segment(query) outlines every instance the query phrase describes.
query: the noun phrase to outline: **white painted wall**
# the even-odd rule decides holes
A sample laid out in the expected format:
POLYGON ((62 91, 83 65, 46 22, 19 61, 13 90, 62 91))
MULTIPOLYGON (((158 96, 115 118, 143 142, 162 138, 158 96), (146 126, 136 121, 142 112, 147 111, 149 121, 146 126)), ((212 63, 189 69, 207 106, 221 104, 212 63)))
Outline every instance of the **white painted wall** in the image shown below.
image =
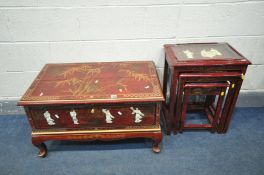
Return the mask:
POLYGON ((45 63, 62 62, 120 61, 125 60, 154 60, 161 76, 163 71, 164 59, 163 44, 172 43, 206 41, 227 41, 252 61, 253 65, 249 67, 243 87, 243 91, 264 91, 264 1, 237 0, 150 0, 0 0, 0 99, 18 99, 25 91, 45 63))

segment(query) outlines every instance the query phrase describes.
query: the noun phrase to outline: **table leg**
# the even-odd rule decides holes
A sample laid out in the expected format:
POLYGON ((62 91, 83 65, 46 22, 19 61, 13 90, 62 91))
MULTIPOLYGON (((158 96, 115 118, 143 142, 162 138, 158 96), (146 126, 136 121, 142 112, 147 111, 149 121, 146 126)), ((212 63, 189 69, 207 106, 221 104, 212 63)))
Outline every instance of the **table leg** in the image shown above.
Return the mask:
POLYGON ((224 105, 221 116, 219 120, 218 126, 217 127, 217 131, 218 133, 222 133, 223 128, 228 114, 228 112, 230 108, 231 103, 234 92, 234 88, 232 88, 232 84, 237 84, 235 82, 231 82, 231 84, 229 88, 228 93, 227 93, 224 105))
MULTIPOLYGON (((219 96, 218 101, 216 107, 216 109, 212 124, 212 133, 214 133, 216 131, 217 127, 217 122, 218 122, 222 107, 223 102, 224 100, 224 96, 225 98, 224 94, 220 93, 219 96)), ((222 92, 225 92, 226 90, 226 88, 224 88, 223 87, 222 92)))
POLYGON ((178 80, 179 72, 177 72, 174 68, 172 76, 172 82, 170 91, 170 95, 169 110, 169 118, 171 123, 170 128, 169 134, 171 132, 171 128, 175 128, 174 129, 177 130, 176 128, 178 128, 178 124, 177 122, 173 122, 175 121, 174 116, 175 112, 176 98, 176 94, 177 94, 176 92, 178 80))
POLYGON ((180 127, 179 132, 181 133, 183 131, 185 123, 186 117, 187 108, 188 102, 188 95, 187 91, 184 91, 184 93, 183 106, 182 110, 180 118, 181 118, 180 121, 180 127))
POLYGON ((177 94, 176 108, 174 120, 175 124, 174 123, 175 127, 174 133, 176 134, 178 130, 179 131, 180 131, 181 123, 180 125, 181 121, 181 118, 182 104, 185 104, 183 103, 182 102, 183 89, 185 82, 183 80, 178 83, 179 84, 178 88, 179 86, 177 94))
POLYGON ((165 99, 164 103, 163 101, 162 103, 163 113, 165 118, 166 126, 166 134, 169 135, 170 135, 171 129, 171 122, 168 109, 167 108, 167 92, 168 76, 169 76, 168 73, 168 64, 166 58, 165 60, 164 70, 163 77, 163 92, 165 99))
POLYGON ((166 100, 167 96, 166 97, 167 92, 167 88, 168 74, 168 64, 166 58, 165 61, 164 69, 163 80, 163 93, 165 98, 165 102, 166 104, 166 100))
POLYGON ((221 133, 222 131, 222 133, 226 133, 230 123, 232 116, 235 106, 239 93, 240 89, 242 85, 243 79, 239 79, 236 84, 236 88, 235 86, 234 91, 233 97, 231 101, 231 102, 226 118, 222 127, 221 133))
POLYGON ((32 144, 38 148, 39 150, 38 156, 42 158, 45 158, 47 155, 47 148, 44 142, 40 141, 42 142, 38 141, 35 141, 37 140, 32 139, 32 144))
POLYGON ((161 151, 160 146, 160 144, 162 140, 162 135, 161 137, 157 137, 153 138, 153 142, 152 151, 155 153, 159 153, 161 151))
POLYGON ((243 79, 242 75, 245 75, 246 69, 246 67, 242 72, 241 77, 232 82, 231 83, 226 99, 226 100, 222 114, 222 116, 221 116, 218 128, 218 133, 226 133, 229 126, 230 121, 232 116, 239 93, 240 89, 242 85, 243 79))
POLYGON ((208 106, 213 105, 214 101, 215 101, 215 97, 217 96, 214 95, 207 95, 205 101, 205 107, 210 107, 208 106))

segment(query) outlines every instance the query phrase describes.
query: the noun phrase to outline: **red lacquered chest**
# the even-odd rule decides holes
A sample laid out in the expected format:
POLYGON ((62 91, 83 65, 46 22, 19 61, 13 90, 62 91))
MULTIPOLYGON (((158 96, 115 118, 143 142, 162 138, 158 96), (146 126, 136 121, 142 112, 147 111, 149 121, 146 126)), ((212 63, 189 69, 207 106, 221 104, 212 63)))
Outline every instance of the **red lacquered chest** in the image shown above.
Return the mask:
POLYGON ((40 73, 25 94, 17 104, 24 107, 32 128, 32 143, 40 149, 39 156, 45 157, 47 153, 47 149, 44 142, 48 140, 108 140, 141 137, 151 138, 154 140, 153 149, 154 152, 160 152, 159 146, 162 136, 160 126, 160 102, 164 100, 153 62, 145 61, 139 62, 117 62, 101 63, 47 64, 40 73))

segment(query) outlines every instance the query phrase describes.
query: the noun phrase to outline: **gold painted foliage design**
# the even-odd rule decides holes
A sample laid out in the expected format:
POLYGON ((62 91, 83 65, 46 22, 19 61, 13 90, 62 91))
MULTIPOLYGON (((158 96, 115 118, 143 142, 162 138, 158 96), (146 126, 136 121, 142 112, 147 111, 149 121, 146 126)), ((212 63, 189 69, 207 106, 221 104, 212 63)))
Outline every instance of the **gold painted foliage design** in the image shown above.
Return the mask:
POLYGON ((99 68, 92 68, 92 67, 88 65, 83 65, 85 66, 77 67, 73 67, 65 71, 60 75, 63 75, 65 79, 66 78, 69 76, 71 76, 75 73, 86 73, 87 75, 91 74, 92 75, 98 73, 102 72, 101 71, 101 69, 99 68))
MULTIPOLYGON (((91 95, 89 94, 101 92, 102 93, 106 91, 111 89, 120 93, 128 92, 129 87, 123 82, 125 77, 129 77, 134 79, 138 81, 151 82, 151 77, 147 74, 139 72, 141 67, 139 67, 136 65, 132 65, 132 67, 127 64, 122 63, 119 65, 113 65, 104 70, 107 72, 112 69, 112 72, 108 72, 111 74, 121 74, 126 76, 118 76, 114 78, 107 84, 103 86, 100 82, 102 79, 98 80, 98 75, 104 71, 103 66, 99 67, 99 66, 88 65, 76 66, 71 67, 65 70, 58 75, 64 79, 59 81, 55 84, 55 88, 61 88, 63 92, 76 96, 91 95)), ((107 81, 109 80, 104 80, 107 81)))
POLYGON ((125 70, 126 73, 131 77, 132 77, 137 80, 139 81, 143 80, 141 81, 147 81, 147 82, 151 81, 151 80, 147 74, 139 73, 136 72, 131 70, 125 70))
POLYGON ((79 79, 75 78, 70 78, 72 79, 68 79, 57 82, 57 85, 56 83, 55 87, 68 85, 68 86, 72 85, 75 86, 79 84, 83 83, 83 81, 79 79))
POLYGON ((56 87, 63 87, 67 86, 68 87, 66 91, 63 92, 69 93, 73 95, 81 95, 84 93, 94 92, 98 90, 99 89, 96 84, 95 81, 95 76, 100 73, 101 73, 101 68, 95 67, 94 69, 92 66, 88 65, 82 65, 84 66, 79 66, 70 68, 66 70, 58 76, 62 76, 66 79, 64 80, 58 81, 55 86, 56 87), (76 76, 76 74, 80 75, 82 76, 76 76))

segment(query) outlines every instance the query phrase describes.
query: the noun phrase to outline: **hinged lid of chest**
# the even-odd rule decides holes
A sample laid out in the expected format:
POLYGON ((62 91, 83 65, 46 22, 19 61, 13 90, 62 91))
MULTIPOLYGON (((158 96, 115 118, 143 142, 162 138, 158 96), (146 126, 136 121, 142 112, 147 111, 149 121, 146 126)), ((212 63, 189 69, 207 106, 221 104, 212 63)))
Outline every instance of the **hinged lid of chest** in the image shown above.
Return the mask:
POLYGON ((18 103, 18 105, 26 106, 27 105, 56 104, 77 104, 100 103, 132 102, 164 101, 164 100, 157 75, 154 63, 150 61, 140 61, 136 62, 115 62, 93 63, 87 63, 47 64, 39 74, 25 94, 18 103))
POLYGON ((231 46, 227 43, 187 43, 185 44, 171 44, 165 45, 165 51, 167 55, 170 64, 175 65, 179 64, 178 65, 192 62, 194 64, 200 64, 198 63, 207 64, 247 64, 251 64, 248 60, 231 46))

